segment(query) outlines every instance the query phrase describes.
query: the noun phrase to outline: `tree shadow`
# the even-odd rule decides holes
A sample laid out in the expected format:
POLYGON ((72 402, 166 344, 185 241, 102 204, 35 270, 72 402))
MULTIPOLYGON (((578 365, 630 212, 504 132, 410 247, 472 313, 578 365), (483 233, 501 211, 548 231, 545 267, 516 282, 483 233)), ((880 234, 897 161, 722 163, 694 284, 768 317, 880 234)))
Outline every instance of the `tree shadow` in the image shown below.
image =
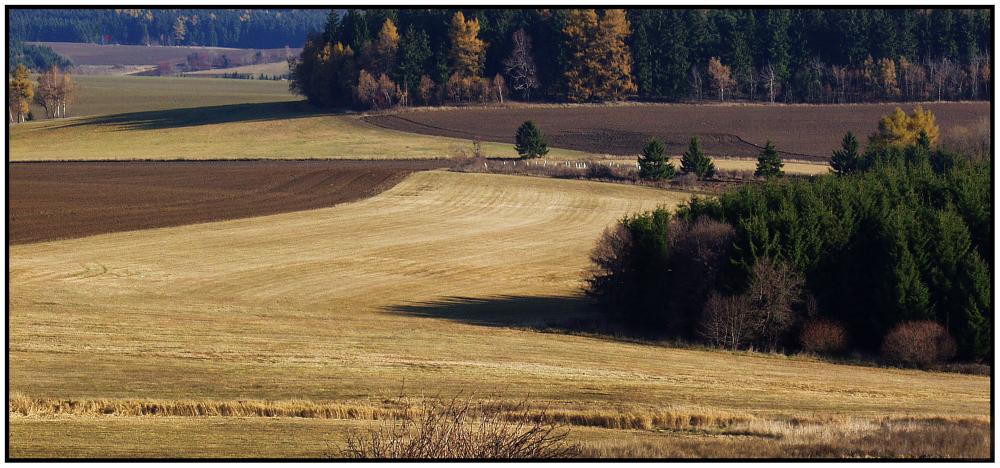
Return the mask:
POLYGON ((417 302, 387 306, 387 312, 416 317, 443 319, 474 325, 500 327, 521 327, 539 330, 554 329, 575 329, 590 328, 602 318, 596 307, 584 297, 575 296, 522 296, 502 295, 484 298, 462 297, 450 297, 438 300, 417 302))
POLYGON ((61 127, 96 126, 113 126, 122 130, 150 130, 180 128, 218 124, 242 122, 257 122, 279 120, 285 120, 343 113, 320 110, 303 101, 284 101, 280 102, 237 104, 136 112, 80 118, 61 127))

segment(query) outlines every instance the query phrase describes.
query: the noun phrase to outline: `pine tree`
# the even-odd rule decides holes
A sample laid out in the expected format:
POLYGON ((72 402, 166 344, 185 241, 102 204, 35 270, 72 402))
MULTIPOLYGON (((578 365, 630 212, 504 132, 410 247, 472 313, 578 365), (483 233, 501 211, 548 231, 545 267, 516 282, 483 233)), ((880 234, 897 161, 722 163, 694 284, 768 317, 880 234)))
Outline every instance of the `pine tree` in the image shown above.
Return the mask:
POLYGON ((414 95, 419 94, 413 91, 418 89, 421 78, 427 69, 432 54, 427 33, 422 30, 417 30, 410 24, 404 33, 399 50, 399 80, 414 95))
POLYGON ((688 149, 681 158, 681 172, 686 173, 693 173, 697 175, 699 179, 707 179, 713 177, 716 171, 714 164, 709 157, 707 157, 701 149, 697 138, 692 138, 688 149))
POLYGON ((838 175, 846 175, 855 172, 859 169, 859 161, 860 155, 858 151, 859 146, 857 140, 852 132, 848 131, 842 140, 841 149, 833 152, 830 164, 834 173, 838 175))
POLYGON ((673 178, 676 173, 674 166, 669 162, 669 158, 665 153, 665 147, 658 141, 653 138, 644 148, 641 155, 638 160, 640 168, 639 174, 642 179, 653 180, 659 180, 673 178))
POLYGON ((768 178, 773 177, 780 177, 784 175, 782 169, 783 163, 772 142, 767 140, 765 147, 758 156, 758 164, 755 172, 755 176, 768 178))
POLYGON ((540 130, 531 120, 524 122, 517 130, 515 136, 515 149, 522 158, 534 158, 544 156, 549 152, 544 136, 540 130))

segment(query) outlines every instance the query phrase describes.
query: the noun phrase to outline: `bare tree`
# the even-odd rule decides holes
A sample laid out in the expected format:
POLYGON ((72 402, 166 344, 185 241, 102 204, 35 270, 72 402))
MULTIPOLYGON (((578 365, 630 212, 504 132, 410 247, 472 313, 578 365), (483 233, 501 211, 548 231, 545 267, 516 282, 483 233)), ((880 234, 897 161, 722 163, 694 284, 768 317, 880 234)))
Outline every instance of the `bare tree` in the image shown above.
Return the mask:
POLYGON ((956 67, 954 62, 945 57, 939 59, 927 61, 927 68, 929 76, 937 90, 937 100, 940 101, 944 95, 946 87, 953 81, 956 73, 956 67))
POLYGON ((754 101, 756 90, 760 83, 761 77, 760 73, 752 66, 748 68, 746 75, 746 81, 748 85, 749 97, 749 101, 754 101))
POLYGON ((978 98, 980 71, 983 61, 983 57, 977 52, 970 57, 969 71, 971 98, 974 99, 978 98))
POLYGON ((702 100, 703 80, 702 74, 697 65, 692 65, 689 76, 690 86, 697 100, 702 100))
POLYGON ((777 78, 775 69, 771 63, 767 63, 763 68, 761 73, 763 82, 765 83, 768 89, 768 97, 770 102, 774 103, 776 94, 775 90, 777 78))
POLYGON ((522 28, 515 31, 512 37, 513 47, 510 55, 503 63, 507 74, 510 78, 514 89, 521 92, 524 100, 529 101, 531 90, 539 87, 539 82, 537 76, 537 69, 532 54, 532 45, 530 36, 522 28))

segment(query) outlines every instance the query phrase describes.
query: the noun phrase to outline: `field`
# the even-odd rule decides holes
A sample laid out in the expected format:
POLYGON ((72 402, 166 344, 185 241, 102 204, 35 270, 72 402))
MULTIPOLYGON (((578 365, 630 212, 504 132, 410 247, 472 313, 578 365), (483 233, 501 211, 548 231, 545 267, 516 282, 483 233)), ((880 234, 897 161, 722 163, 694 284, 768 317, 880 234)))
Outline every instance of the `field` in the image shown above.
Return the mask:
MULTIPOLYGON (((71 116, 89 116, 140 113, 132 116, 137 119, 156 114, 141 114, 147 112, 242 104, 252 104, 286 102, 295 98, 289 94, 287 82, 251 80, 240 80, 239 84, 209 78, 171 78, 127 76, 73 76, 79 88, 75 101, 70 108, 71 116)), ((60 143, 67 148, 77 146, 76 135, 64 133, 69 129, 78 129, 78 125, 89 120, 74 119, 37 122, 11 129, 11 133, 18 134, 20 129, 37 128, 63 129, 61 133, 44 133, 58 137, 64 135, 75 140, 60 143)), ((43 116, 42 108, 35 108, 34 115, 43 116)), ((17 159, 17 154, 12 154, 10 159, 17 159)))
MULTIPOLYGON (((552 146, 587 152, 626 155, 637 154, 649 139, 655 137, 664 142, 668 152, 679 155, 686 150, 691 137, 698 136, 705 152, 714 156, 755 157, 768 139, 772 141, 784 158, 826 162, 847 131, 853 131, 861 140, 875 130, 880 117, 891 112, 898 104, 825 105, 718 105, 647 104, 612 106, 519 106, 498 109, 474 108, 411 112, 367 117, 369 122, 389 129, 458 138, 478 138, 489 141, 501 141, 511 136, 523 121, 532 120, 539 126, 552 146)), ((928 103, 923 106, 933 111, 944 134, 957 127, 968 127, 990 115, 990 104, 986 102, 964 103, 928 103)), ((913 105, 902 105, 908 113, 913 105)))
POLYGON ((833 456, 916 455, 987 456, 988 448, 989 377, 831 364, 807 358, 675 348, 559 333, 564 326, 593 318, 594 313, 579 296, 587 249, 604 227, 623 214, 685 199, 687 194, 607 183, 435 171, 419 172, 374 197, 333 207, 253 218, 109 234, 9 247, 11 456, 153 455, 202 456, 319 456, 336 453, 346 430, 394 414, 388 399, 402 392, 415 398, 463 393, 513 402, 523 400, 572 426, 573 436, 591 455, 717 456, 721 454, 833 456), (194 442, 199 434, 210 434, 214 443, 194 442))
MULTIPOLYGON (((232 159, 255 158, 284 159, 363 159, 438 158, 473 154, 473 142, 467 138, 436 137, 386 129, 367 122, 362 115, 346 113, 324 113, 310 107, 288 92, 287 82, 263 80, 232 80, 119 76, 76 76, 80 88, 77 101, 70 109, 75 118, 52 121, 42 120, 12 127, 9 131, 9 160, 14 161, 174 159, 232 159)), ((510 135, 495 142, 483 141, 481 150, 490 157, 516 157, 510 135)), ((594 154, 554 147, 546 158, 552 160, 576 160, 607 159, 606 155, 594 154)), ((753 170, 753 160, 718 159, 717 168, 729 170, 753 170)), ((812 174, 827 171, 824 165, 789 162, 786 168, 788 172, 812 174)))
POLYGON ((413 171, 442 167, 443 161, 422 161, 301 161, 271 162, 261 161, 92 163, 13 163, 8 166, 10 179, 9 243, 16 244, 79 237, 110 232, 144 229, 264 215, 326 207, 371 196, 393 186, 413 171))
MULTIPOLYGON (((246 49, 211 47, 185 46, 153 46, 131 45, 105 45, 86 43, 45 42, 29 42, 32 44, 48 46, 61 55, 70 59, 74 65, 155 65, 161 62, 183 62, 188 55, 197 52, 216 54, 220 55, 227 54, 233 57, 256 53, 256 49, 246 49)), ((285 49, 259 49, 263 52, 276 52, 285 53, 285 49)), ((293 54, 299 51, 292 49, 288 53, 293 54)))
MULTIPOLYGON (((689 106, 578 107, 577 134, 561 121, 561 106, 419 111, 380 115, 318 112, 288 92, 286 81, 84 76, 73 118, 9 126, 8 297, 9 455, 16 457, 338 457, 346 436, 401 416, 395 396, 422 399, 455 396, 489 399, 506 409, 526 400, 532 413, 567 425, 585 457, 990 457, 990 377, 828 362, 814 357, 721 351, 615 338, 582 293, 590 249, 604 228, 628 213, 684 202, 692 194, 625 184, 440 170, 443 157, 473 154, 472 138, 480 137, 485 155, 513 157, 513 124, 535 112, 554 147, 545 164, 571 164, 576 161, 635 162, 610 150, 660 128, 624 114, 677 119, 661 126, 680 129, 689 106), (453 138, 420 128, 385 128, 425 120, 455 126, 453 138), (471 135, 461 129, 474 118, 491 124, 471 135), (628 123, 635 131, 604 142, 628 123), (265 157, 282 161, 223 161, 265 157)), ((758 124, 727 122, 730 106, 707 106, 703 122, 754 142, 758 124)), ((793 150, 806 152, 817 132, 794 138, 796 111, 773 125, 793 150)), ((986 113, 981 104, 931 105, 946 130, 952 117, 986 113)), ((753 170, 751 159, 716 159, 720 170, 753 170)), ((789 161, 789 172, 821 173, 826 164, 789 161)), ((772 109, 811 109, 807 106, 751 106, 751 115, 771 116, 772 109)), ((838 129, 855 121, 836 116, 810 125, 838 129)))
POLYGON ((287 75, 289 71, 287 62, 277 62, 264 64, 248 65, 219 69, 203 70, 185 73, 185 75, 190 76, 216 77, 224 74, 233 73, 250 74, 256 76, 262 73, 266 75, 273 76, 287 75))

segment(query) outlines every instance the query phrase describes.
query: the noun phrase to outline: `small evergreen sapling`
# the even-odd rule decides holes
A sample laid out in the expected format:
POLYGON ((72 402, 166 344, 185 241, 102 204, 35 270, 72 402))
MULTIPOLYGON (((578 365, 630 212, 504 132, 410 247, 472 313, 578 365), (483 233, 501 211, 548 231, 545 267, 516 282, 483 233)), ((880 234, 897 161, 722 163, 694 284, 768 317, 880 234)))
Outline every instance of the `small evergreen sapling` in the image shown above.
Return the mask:
POLYGON ((708 179, 714 176, 716 171, 715 167, 710 158, 706 156, 700 148, 698 138, 692 138, 688 149, 681 158, 681 172, 686 173, 695 173, 700 180, 708 179))
POLYGON ((658 141, 653 138, 644 148, 641 155, 638 160, 640 168, 639 174, 641 179, 654 180, 659 180, 673 178, 676 173, 674 166, 669 162, 669 158, 665 153, 665 147, 658 141))
POLYGON ((758 156, 758 164, 755 172, 755 176, 768 178, 773 177, 780 177, 784 174, 782 170, 783 163, 772 142, 767 140, 765 147, 758 156))
POLYGON ((543 156, 549 152, 548 148, 543 135, 540 130, 531 120, 524 122, 518 129, 515 135, 515 149, 522 158, 534 158, 543 156))

